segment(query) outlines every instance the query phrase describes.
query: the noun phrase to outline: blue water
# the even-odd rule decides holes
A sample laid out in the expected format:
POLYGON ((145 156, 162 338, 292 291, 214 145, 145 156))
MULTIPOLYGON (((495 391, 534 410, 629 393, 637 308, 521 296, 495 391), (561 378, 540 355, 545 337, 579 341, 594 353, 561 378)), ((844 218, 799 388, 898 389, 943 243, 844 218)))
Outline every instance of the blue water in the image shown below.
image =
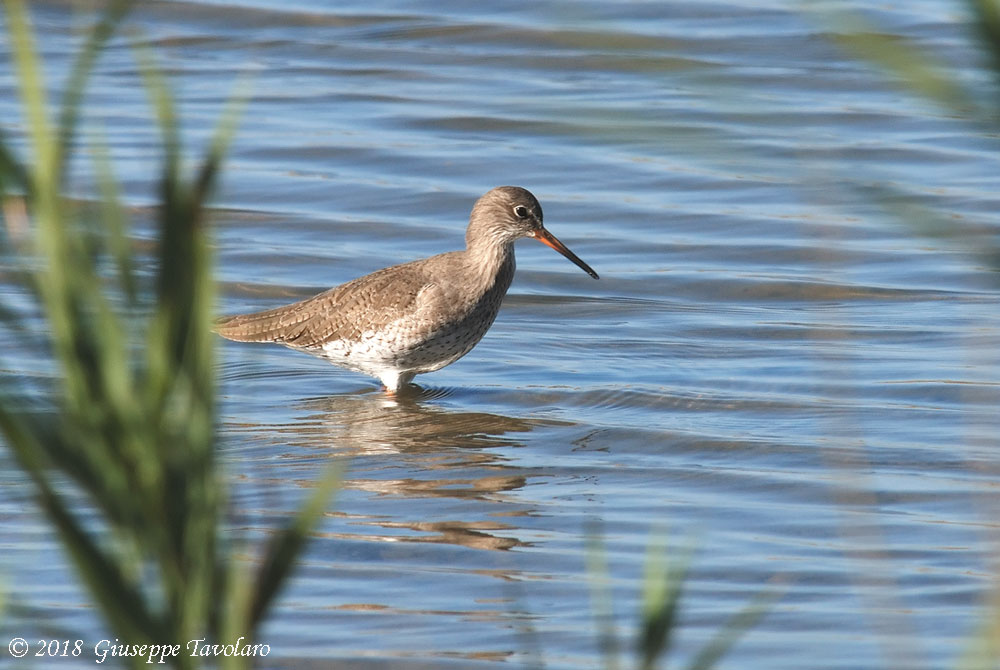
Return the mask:
MULTIPOLYGON (((548 228, 602 275, 598 282, 540 244, 519 243, 517 276, 496 324, 472 354, 446 369, 417 379, 424 392, 412 403, 384 399, 376 382, 291 351, 221 342, 222 453, 233 482, 234 527, 260 540, 283 521, 331 458, 347 458, 346 481, 261 637, 273 650, 263 667, 302 667, 334 658, 362 667, 601 667, 587 563, 587 535, 602 529, 618 629, 628 649, 638 616, 645 548, 664 534, 677 556, 694 549, 671 661, 687 660, 762 589, 782 591, 769 613, 725 656, 720 668, 932 668, 954 666, 983 618, 995 574, 1000 376, 1000 275, 983 250, 998 246, 997 137, 897 87, 835 46, 828 18, 787 2, 515 3, 492 9, 457 3, 240 2, 150 2, 131 20, 139 32, 115 42, 101 62, 89 103, 88 126, 106 137, 139 222, 148 220, 157 145, 129 39, 149 44, 176 86, 190 153, 203 146, 227 100, 245 76, 253 92, 215 205, 221 313, 282 305, 387 265, 460 247, 469 210, 477 197, 496 184, 522 184, 541 199, 548 228), (938 217, 954 236, 925 236, 916 223, 938 217)), ((0 451, 3 586, 14 598, 42 607, 48 620, 96 641, 107 635, 26 496, 26 485, 0 451)), ((955 81, 985 92, 989 80, 959 4, 929 0, 865 14, 957 68, 955 81)), ((56 88, 84 18, 58 3, 39 3, 33 11, 56 88)), ((8 135, 21 135, 6 42, 0 42, 0 124, 8 135)), ((8 638, 36 624, 9 619, 8 638)))

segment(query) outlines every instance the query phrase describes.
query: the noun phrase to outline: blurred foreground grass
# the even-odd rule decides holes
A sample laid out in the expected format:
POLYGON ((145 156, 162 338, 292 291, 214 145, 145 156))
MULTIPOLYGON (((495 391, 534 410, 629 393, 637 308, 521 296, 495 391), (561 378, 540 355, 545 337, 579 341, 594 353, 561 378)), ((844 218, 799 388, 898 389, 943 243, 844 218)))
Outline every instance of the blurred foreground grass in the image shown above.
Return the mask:
POLYGON ((746 632, 753 628, 768 612, 785 591, 780 579, 773 579, 743 608, 733 614, 719 626, 710 640, 684 664, 670 660, 682 597, 693 552, 690 548, 675 555, 663 536, 651 540, 647 548, 643 580, 641 584, 641 610, 635 630, 636 634, 631 646, 635 660, 634 666, 624 664, 621 660, 623 644, 616 620, 602 533, 596 525, 590 532, 587 552, 592 604, 598 635, 598 643, 602 656, 602 667, 608 670, 618 670, 623 667, 634 667, 640 670, 653 670, 659 667, 683 667, 689 670, 709 670, 715 667, 746 632))
MULTIPOLYGON (((843 2, 805 4, 813 13, 815 19, 848 56, 881 69, 904 93, 922 98, 936 105, 944 114, 967 125, 971 132, 984 136, 996 136, 1000 131, 1000 0, 960 0, 954 3, 957 14, 965 16, 969 41, 981 57, 980 67, 989 75, 987 80, 970 82, 958 68, 971 65, 950 63, 947 54, 938 53, 880 23, 871 15, 862 13, 843 2)), ((879 204, 896 220, 920 235, 948 239, 982 261, 993 272, 1000 271, 1000 232, 993 226, 966 221, 928 205, 899 187, 901 181, 869 181, 854 184, 868 200, 879 204)))
MULTIPOLYGON (((914 40, 896 32, 850 6, 840 2, 806 5, 848 56, 880 69, 905 93, 930 101, 949 117, 964 123, 978 136, 1000 137, 1000 0, 958 0, 954 8, 967 19, 968 38, 981 58, 980 66, 989 77, 984 81, 970 83, 948 59, 946 54, 934 53, 914 40)), ((855 185, 871 201, 879 204, 896 221, 922 236, 948 239, 982 261, 984 269, 994 284, 1000 283, 1000 232, 993 222, 969 222, 928 205, 891 182, 869 182, 855 185)), ((995 572, 992 591, 984 598, 979 625, 966 643, 964 652, 954 665, 962 670, 997 670, 1000 666, 1000 572, 995 572)))
MULTIPOLYGON (((235 103, 223 114, 210 149, 190 176, 183 171, 181 143, 171 92, 148 52, 137 56, 161 135, 157 245, 152 276, 135 271, 141 261, 131 248, 128 216, 103 151, 95 150, 101 205, 93 212, 63 196, 66 169, 73 156, 81 101, 94 63, 130 8, 131 2, 113 1, 89 32, 69 76, 55 123, 46 96, 46 87, 26 9, 22 0, 4 0, 6 28, 20 89, 30 157, 22 165, 7 138, 0 137, 0 189, 3 265, 21 288, 16 301, 9 291, 2 305, 2 319, 21 351, 35 351, 52 369, 31 371, 48 382, 34 393, 23 375, 0 376, 0 427, 5 443, 31 482, 34 494, 113 635, 132 645, 182 645, 199 638, 217 644, 254 643, 254 634, 291 570, 313 524, 325 508, 336 483, 335 471, 325 478, 253 566, 235 557, 241 547, 225 533, 226 485, 216 454, 216 391, 212 321, 214 289, 206 210, 241 105, 235 103)), ((211 661, 222 667, 250 667, 253 657, 227 656, 211 661)), ((182 652, 170 660, 176 668, 200 667, 202 659, 182 652)), ((146 664, 142 655, 123 661, 135 668, 146 664)))

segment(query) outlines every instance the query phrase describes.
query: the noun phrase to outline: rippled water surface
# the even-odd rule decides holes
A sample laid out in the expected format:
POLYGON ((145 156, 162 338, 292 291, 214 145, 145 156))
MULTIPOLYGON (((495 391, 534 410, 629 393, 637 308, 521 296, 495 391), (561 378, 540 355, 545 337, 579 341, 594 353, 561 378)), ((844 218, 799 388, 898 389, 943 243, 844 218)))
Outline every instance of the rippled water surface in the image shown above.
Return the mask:
MULTIPOLYGON (((979 252, 997 241, 997 138, 899 90, 843 54, 829 38, 829 23, 786 2, 515 2, 493 9, 466 2, 225 2, 147 2, 131 21, 136 30, 104 54, 88 104, 88 125, 105 135, 140 221, 152 200, 157 143, 129 40, 151 45, 176 86, 189 148, 201 147, 242 76, 253 91, 216 204, 220 312, 251 311, 290 302, 381 267, 461 247, 469 210, 478 196, 497 184, 521 184, 539 196, 548 228, 602 275, 598 282, 533 240, 518 243, 518 274, 496 323, 479 346, 457 364, 418 379, 420 391, 397 402, 382 396, 375 381, 278 347, 221 344, 223 458, 234 480, 234 526, 261 539, 284 520, 331 458, 347 458, 346 482, 261 637, 273 650, 264 667, 334 667, 323 659, 352 660, 352 667, 583 668, 600 666, 587 569, 587 535, 601 529, 619 629, 626 637, 637 622, 645 548, 664 533, 678 553, 694 547, 672 659, 688 659, 761 590, 778 583, 784 594, 721 664, 733 668, 926 668, 953 666, 980 622, 996 574, 1000 277, 979 252), (888 189, 945 215, 962 237, 923 236, 876 199, 888 189)), ((96 640, 105 635, 5 455, 0 504, 3 588, 51 614, 51 622, 96 640)), ((987 85, 958 3, 926 1, 879 9, 874 19, 956 64, 967 84, 987 85)), ((86 16, 69 3, 39 2, 31 6, 54 83, 60 82, 86 16)), ((0 127, 21 136, 7 45, 0 42, 0 127)))

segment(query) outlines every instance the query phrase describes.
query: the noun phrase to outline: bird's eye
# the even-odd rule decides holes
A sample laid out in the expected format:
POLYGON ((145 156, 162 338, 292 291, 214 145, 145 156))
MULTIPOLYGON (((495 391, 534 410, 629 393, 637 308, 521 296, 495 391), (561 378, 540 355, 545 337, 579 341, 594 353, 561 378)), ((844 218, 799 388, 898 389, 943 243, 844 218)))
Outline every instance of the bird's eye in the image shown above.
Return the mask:
POLYGON ((521 219, 527 218, 529 213, 527 207, 520 205, 513 207, 513 211, 516 216, 521 219))

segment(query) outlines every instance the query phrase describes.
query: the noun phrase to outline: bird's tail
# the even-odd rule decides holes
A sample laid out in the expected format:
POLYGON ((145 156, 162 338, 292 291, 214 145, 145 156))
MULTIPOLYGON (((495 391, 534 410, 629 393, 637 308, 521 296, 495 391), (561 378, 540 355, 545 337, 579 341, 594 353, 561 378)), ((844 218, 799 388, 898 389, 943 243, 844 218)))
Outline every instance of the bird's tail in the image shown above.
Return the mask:
POLYGON ((286 306, 280 308, 253 313, 224 317, 216 321, 213 328, 214 332, 227 339, 242 342, 283 342, 294 338, 295 334, 301 329, 302 317, 297 311, 286 306))

